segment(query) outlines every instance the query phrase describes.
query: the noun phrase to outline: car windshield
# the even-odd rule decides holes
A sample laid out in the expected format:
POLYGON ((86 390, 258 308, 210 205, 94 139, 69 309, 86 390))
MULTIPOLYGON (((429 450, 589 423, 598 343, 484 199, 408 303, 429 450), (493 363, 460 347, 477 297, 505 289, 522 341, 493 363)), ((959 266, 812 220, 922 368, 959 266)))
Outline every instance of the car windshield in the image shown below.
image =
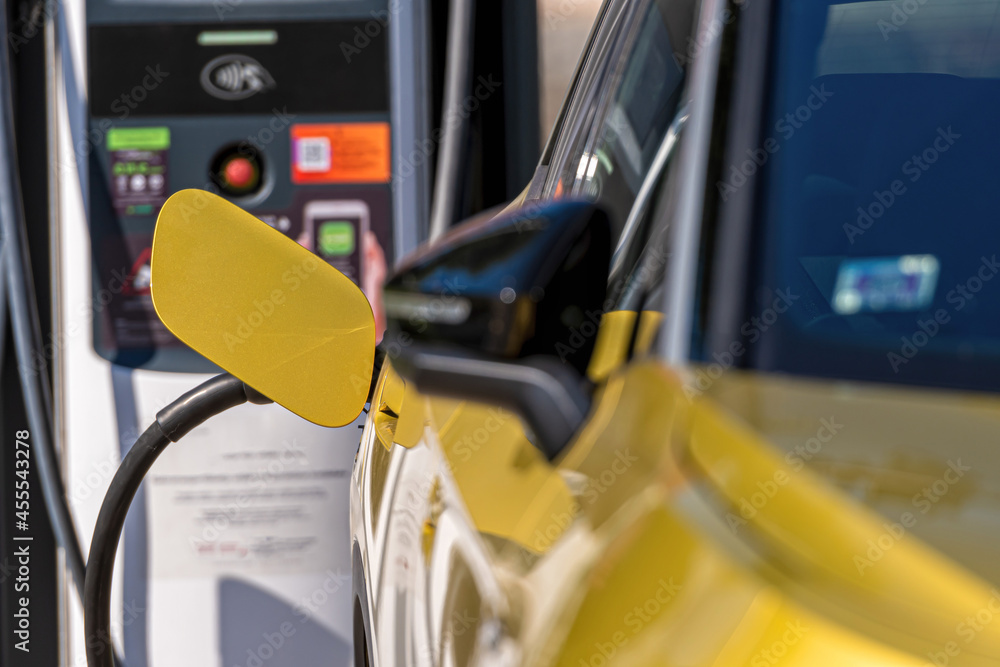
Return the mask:
MULTIPOLYGON (((905 0, 833 4, 808 0, 784 0, 777 11, 768 108, 760 148, 746 156, 763 170, 757 279, 751 307, 762 306, 783 295, 789 306, 754 349, 752 365, 762 369, 825 376, 997 391, 1000 387, 1000 132, 1000 0, 905 0)), ((739 187, 742 167, 737 165, 724 187, 739 187)))

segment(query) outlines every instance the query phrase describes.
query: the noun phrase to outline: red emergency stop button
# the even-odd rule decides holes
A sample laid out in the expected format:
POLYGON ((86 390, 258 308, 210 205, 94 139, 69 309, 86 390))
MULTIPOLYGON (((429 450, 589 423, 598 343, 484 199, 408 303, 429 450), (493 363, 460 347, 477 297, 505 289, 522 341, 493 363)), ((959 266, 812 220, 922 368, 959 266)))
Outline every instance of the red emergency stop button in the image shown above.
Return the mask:
POLYGON ((223 169, 223 179, 226 184, 230 186, 241 190, 250 188, 254 186, 259 178, 259 172, 256 166, 251 161, 244 157, 234 157, 226 163, 223 169))
POLYGON ((262 183, 262 163, 257 154, 248 154, 244 151, 240 151, 238 146, 231 145, 218 152, 211 166, 212 179, 222 193, 234 197, 239 197, 249 195, 259 190, 262 183))

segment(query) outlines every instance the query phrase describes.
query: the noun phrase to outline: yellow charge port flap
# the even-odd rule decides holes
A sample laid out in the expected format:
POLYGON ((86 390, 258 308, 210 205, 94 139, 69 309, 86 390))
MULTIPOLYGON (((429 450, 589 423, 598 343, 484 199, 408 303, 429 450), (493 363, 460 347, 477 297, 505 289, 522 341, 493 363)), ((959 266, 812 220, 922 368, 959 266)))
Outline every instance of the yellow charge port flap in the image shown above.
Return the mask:
POLYGON ((154 308, 166 327, 184 343, 272 400, 313 423, 331 427, 348 425, 359 415, 367 400, 373 366, 375 327, 371 309, 363 293, 351 280, 285 235, 221 197, 199 190, 184 190, 173 195, 162 207, 155 229, 151 262, 151 291, 154 308))

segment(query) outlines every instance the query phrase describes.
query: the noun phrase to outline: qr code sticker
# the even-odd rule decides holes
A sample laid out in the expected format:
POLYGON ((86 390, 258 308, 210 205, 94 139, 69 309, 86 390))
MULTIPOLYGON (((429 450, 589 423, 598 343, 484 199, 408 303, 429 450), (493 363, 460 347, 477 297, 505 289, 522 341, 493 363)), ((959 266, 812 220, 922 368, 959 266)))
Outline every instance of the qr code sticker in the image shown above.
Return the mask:
POLYGON ((297 145, 297 166, 300 171, 307 172, 326 172, 330 170, 331 164, 331 148, 329 139, 324 137, 298 138, 297 145))

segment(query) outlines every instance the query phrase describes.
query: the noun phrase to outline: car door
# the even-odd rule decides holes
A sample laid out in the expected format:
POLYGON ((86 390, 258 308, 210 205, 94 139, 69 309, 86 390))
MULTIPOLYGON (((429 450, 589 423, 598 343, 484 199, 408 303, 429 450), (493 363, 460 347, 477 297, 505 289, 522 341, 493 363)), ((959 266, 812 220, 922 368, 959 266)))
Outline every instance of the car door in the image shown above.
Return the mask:
MULTIPOLYGON (((364 583, 373 664, 465 665, 489 655, 514 657, 520 652, 517 597, 497 575, 499 562, 509 572, 527 571, 577 519, 579 491, 536 450, 516 416, 499 407, 422 396, 408 387, 389 369, 384 372, 375 394, 356 473, 361 490, 354 519, 364 583)), ((605 309, 632 314, 609 335, 599 337, 598 374, 607 374, 624 355, 637 309, 622 308, 624 285, 634 277, 648 242, 648 200, 638 201, 642 211, 632 212, 645 182, 657 182, 663 173, 663 141, 674 131, 686 64, 681 50, 691 32, 694 0, 609 1, 603 9, 560 124, 536 176, 539 187, 519 205, 526 207, 561 196, 599 199, 610 210, 618 238, 631 220, 633 230, 620 246, 628 261, 616 296, 605 309)), ((564 350, 566 362, 609 322, 601 312, 580 320, 564 350)), ((663 266, 646 268, 646 273, 661 272, 663 266)), ((385 342, 383 346, 407 344, 401 340, 385 342)))

